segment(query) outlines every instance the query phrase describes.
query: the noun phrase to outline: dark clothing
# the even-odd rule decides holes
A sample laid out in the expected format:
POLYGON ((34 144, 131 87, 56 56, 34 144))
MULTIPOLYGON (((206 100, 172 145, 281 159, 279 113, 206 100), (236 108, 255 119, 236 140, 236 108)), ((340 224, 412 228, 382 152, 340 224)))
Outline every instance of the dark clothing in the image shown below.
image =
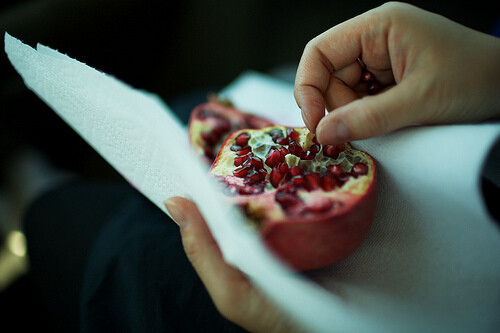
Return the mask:
POLYGON ((27 235, 32 277, 41 293, 42 300, 56 331, 67 332, 79 331, 94 332, 238 332, 243 330, 226 320, 218 313, 201 282, 184 254, 177 225, 165 214, 127 184, 72 183, 45 194, 32 205, 26 217, 25 231, 27 235))

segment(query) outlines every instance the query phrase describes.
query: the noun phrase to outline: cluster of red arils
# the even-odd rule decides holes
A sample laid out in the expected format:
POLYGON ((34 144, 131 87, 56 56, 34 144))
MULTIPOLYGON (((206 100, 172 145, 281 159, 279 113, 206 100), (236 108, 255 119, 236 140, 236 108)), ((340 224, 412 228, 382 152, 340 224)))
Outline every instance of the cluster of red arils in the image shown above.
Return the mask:
POLYGON ((229 102, 225 101, 220 102, 215 100, 197 106, 192 112, 189 122, 189 133, 191 143, 196 153, 200 155, 205 162, 212 163, 216 156, 222 144, 229 134, 240 129, 248 129, 261 128, 273 125, 273 123, 264 118, 243 112, 234 108, 229 102))
POLYGON ((260 129, 244 129, 231 133, 224 142, 210 170, 227 197, 228 203, 238 205, 248 220, 249 224, 258 230, 262 238, 272 251, 298 271, 322 267, 342 259, 354 251, 366 237, 373 219, 376 200, 376 164, 369 155, 352 147, 348 142, 338 145, 321 145, 307 128, 292 128, 276 125, 260 129))
MULTIPOLYGON (((232 169, 225 177, 215 176, 225 189, 225 193, 229 195, 256 195, 265 192, 273 192, 277 190, 275 194, 275 201, 280 204, 286 214, 290 215, 305 214, 311 211, 317 212, 329 210, 334 202, 327 198, 321 200, 322 205, 305 206, 300 193, 302 191, 310 192, 318 190, 329 192, 341 187, 351 179, 368 174, 368 158, 363 162, 356 152, 349 144, 333 145, 320 145, 314 135, 308 134, 307 143, 300 139, 299 131, 303 133, 309 133, 304 129, 298 129, 277 126, 266 129, 258 130, 241 130, 234 133, 226 143, 229 149, 222 153, 224 157, 223 165, 232 169), (268 135, 273 141, 263 151, 261 143, 267 139, 250 142, 253 133, 258 138, 268 135), (224 161, 233 158, 234 169, 224 161)), ((216 160, 214 167, 219 168, 216 160)))
POLYGON ((366 83, 369 85, 368 86, 367 90, 369 95, 373 95, 376 94, 381 91, 383 87, 381 83, 377 80, 374 74, 365 69, 362 71, 361 81, 366 83))
POLYGON ((232 126, 230 121, 219 114, 214 112, 209 109, 202 109, 198 115, 199 119, 203 121, 210 118, 212 127, 200 133, 200 135, 206 146, 203 147, 206 158, 213 159, 217 153, 216 150, 214 153, 214 146, 219 142, 224 140, 227 135, 230 131, 232 126))
POLYGON ((361 59, 357 59, 361 67, 362 71, 360 82, 368 84, 367 85, 367 91, 369 95, 374 95, 381 91, 384 88, 380 81, 378 81, 375 75, 369 71, 368 71, 366 66, 362 61, 361 59))

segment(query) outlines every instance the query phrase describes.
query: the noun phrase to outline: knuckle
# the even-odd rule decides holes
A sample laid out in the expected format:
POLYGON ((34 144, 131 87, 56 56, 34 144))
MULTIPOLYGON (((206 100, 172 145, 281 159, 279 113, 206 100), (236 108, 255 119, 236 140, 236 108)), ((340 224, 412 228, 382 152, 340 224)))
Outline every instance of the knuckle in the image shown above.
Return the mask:
POLYGON ((408 24, 408 17, 414 12, 415 8, 413 5, 407 3, 395 2, 387 2, 382 5, 378 8, 380 14, 388 19, 395 25, 403 25, 408 24))
POLYGON ((398 12, 405 11, 408 7, 408 5, 407 4, 395 1, 390 1, 383 4, 379 7, 380 9, 388 12, 392 14, 397 14, 398 12))
POLYGON ((304 70, 308 70, 315 69, 309 67, 315 67, 319 61, 324 65, 325 60, 325 56, 321 49, 322 45, 323 34, 317 36, 312 39, 305 45, 301 61, 302 67, 303 65, 304 70))
POLYGON ((317 44, 318 39, 318 35, 307 42, 304 48, 304 53, 308 53, 313 52, 317 44))

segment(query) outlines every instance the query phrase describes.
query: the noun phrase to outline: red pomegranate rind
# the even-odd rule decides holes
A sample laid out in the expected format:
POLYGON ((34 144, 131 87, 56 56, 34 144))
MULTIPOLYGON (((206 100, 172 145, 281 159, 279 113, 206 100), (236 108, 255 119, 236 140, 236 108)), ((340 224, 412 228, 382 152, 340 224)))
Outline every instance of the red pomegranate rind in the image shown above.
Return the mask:
POLYGON ((375 176, 369 187, 362 196, 351 196, 352 201, 334 203, 345 205, 336 211, 325 214, 318 214, 313 221, 309 219, 289 219, 284 223, 280 221, 269 221, 262 226, 260 232, 267 245, 281 258, 297 270, 301 271, 319 268, 339 261, 349 256, 360 246, 368 234, 374 217, 376 202, 376 181, 375 176))
POLYGON ((188 129, 190 141, 195 152, 201 156, 204 161, 211 164, 213 161, 222 144, 229 134, 236 130, 247 128, 261 128, 273 125, 273 123, 263 118, 243 112, 231 106, 213 101, 196 106, 197 107, 192 111, 189 122, 188 129))
POLYGON ((223 144, 211 169, 211 174, 216 176, 231 202, 241 207, 249 218, 257 227, 264 241, 273 252, 294 268, 301 271, 323 267, 343 259, 353 252, 364 240, 370 228, 374 216, 376 200, 376 168, 374 160, 367 154, 354 148, 348 143, 337 146, 321 146, 306 128, 288 128, 281 126, 273 126, 258 130, 243 130, 232 133, 223 144), (234 145, 237 137, 248 144, 245 147, 234 145), (239 155, 239 151, 244 151, 246 155, 239 155), (239 136, 245 132, 244 140, 239 136))

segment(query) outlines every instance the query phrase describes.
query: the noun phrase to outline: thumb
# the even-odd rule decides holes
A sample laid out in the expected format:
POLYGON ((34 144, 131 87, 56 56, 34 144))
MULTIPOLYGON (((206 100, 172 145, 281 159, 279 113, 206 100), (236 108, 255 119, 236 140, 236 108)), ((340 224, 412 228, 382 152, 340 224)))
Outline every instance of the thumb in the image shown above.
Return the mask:
POLYGON ((215 267, 220 266, 225 264, 222 259, 222 255, 205 222, 203 217, 193 202, 184 198, 178 197, 173 197, 164 203, 174 220, 179 224, 183 245, 186 255, 193 266, 203 280, 207 279, 211 281, 212 277, 209 273, 215 267))
POLYGON ((213 300, 218 309, 224 314, 229 307, 227 304, 228 294, 234 281, 248 283, 239 270, 231 266, 224 261, 222 254, 207 225, 203 217, 197 207, 192 201, 179 197, 172 197, 164 203, 166 207, 173 219, 179 224, 183 247, 187 257, 191 263, 213 300))
POLYGON ((251 332, 295 332, 296 328, 292 326, 294 322, 261 293, 242 272, 224 261, 220 250, 202 216, 194 203, 186 199, 175 197, 166 201, 165 205, 172 218, 179 224, 183 246, 187 256, 206 288, 215 305, 221 314, 229 320, 251 332))
POLYGON ((316 134, 319 142, 323 144, 336 144, 348 141, 364 139, 387 133, 394 130, 414 123, 419 115, 417 109, 422 103, 421 94, 415 90, 423 88, 416 87, 408 82, 403 82, 376 95, 363 97, 334 110, 324 117, 319 123, 316 130, 316 134))

